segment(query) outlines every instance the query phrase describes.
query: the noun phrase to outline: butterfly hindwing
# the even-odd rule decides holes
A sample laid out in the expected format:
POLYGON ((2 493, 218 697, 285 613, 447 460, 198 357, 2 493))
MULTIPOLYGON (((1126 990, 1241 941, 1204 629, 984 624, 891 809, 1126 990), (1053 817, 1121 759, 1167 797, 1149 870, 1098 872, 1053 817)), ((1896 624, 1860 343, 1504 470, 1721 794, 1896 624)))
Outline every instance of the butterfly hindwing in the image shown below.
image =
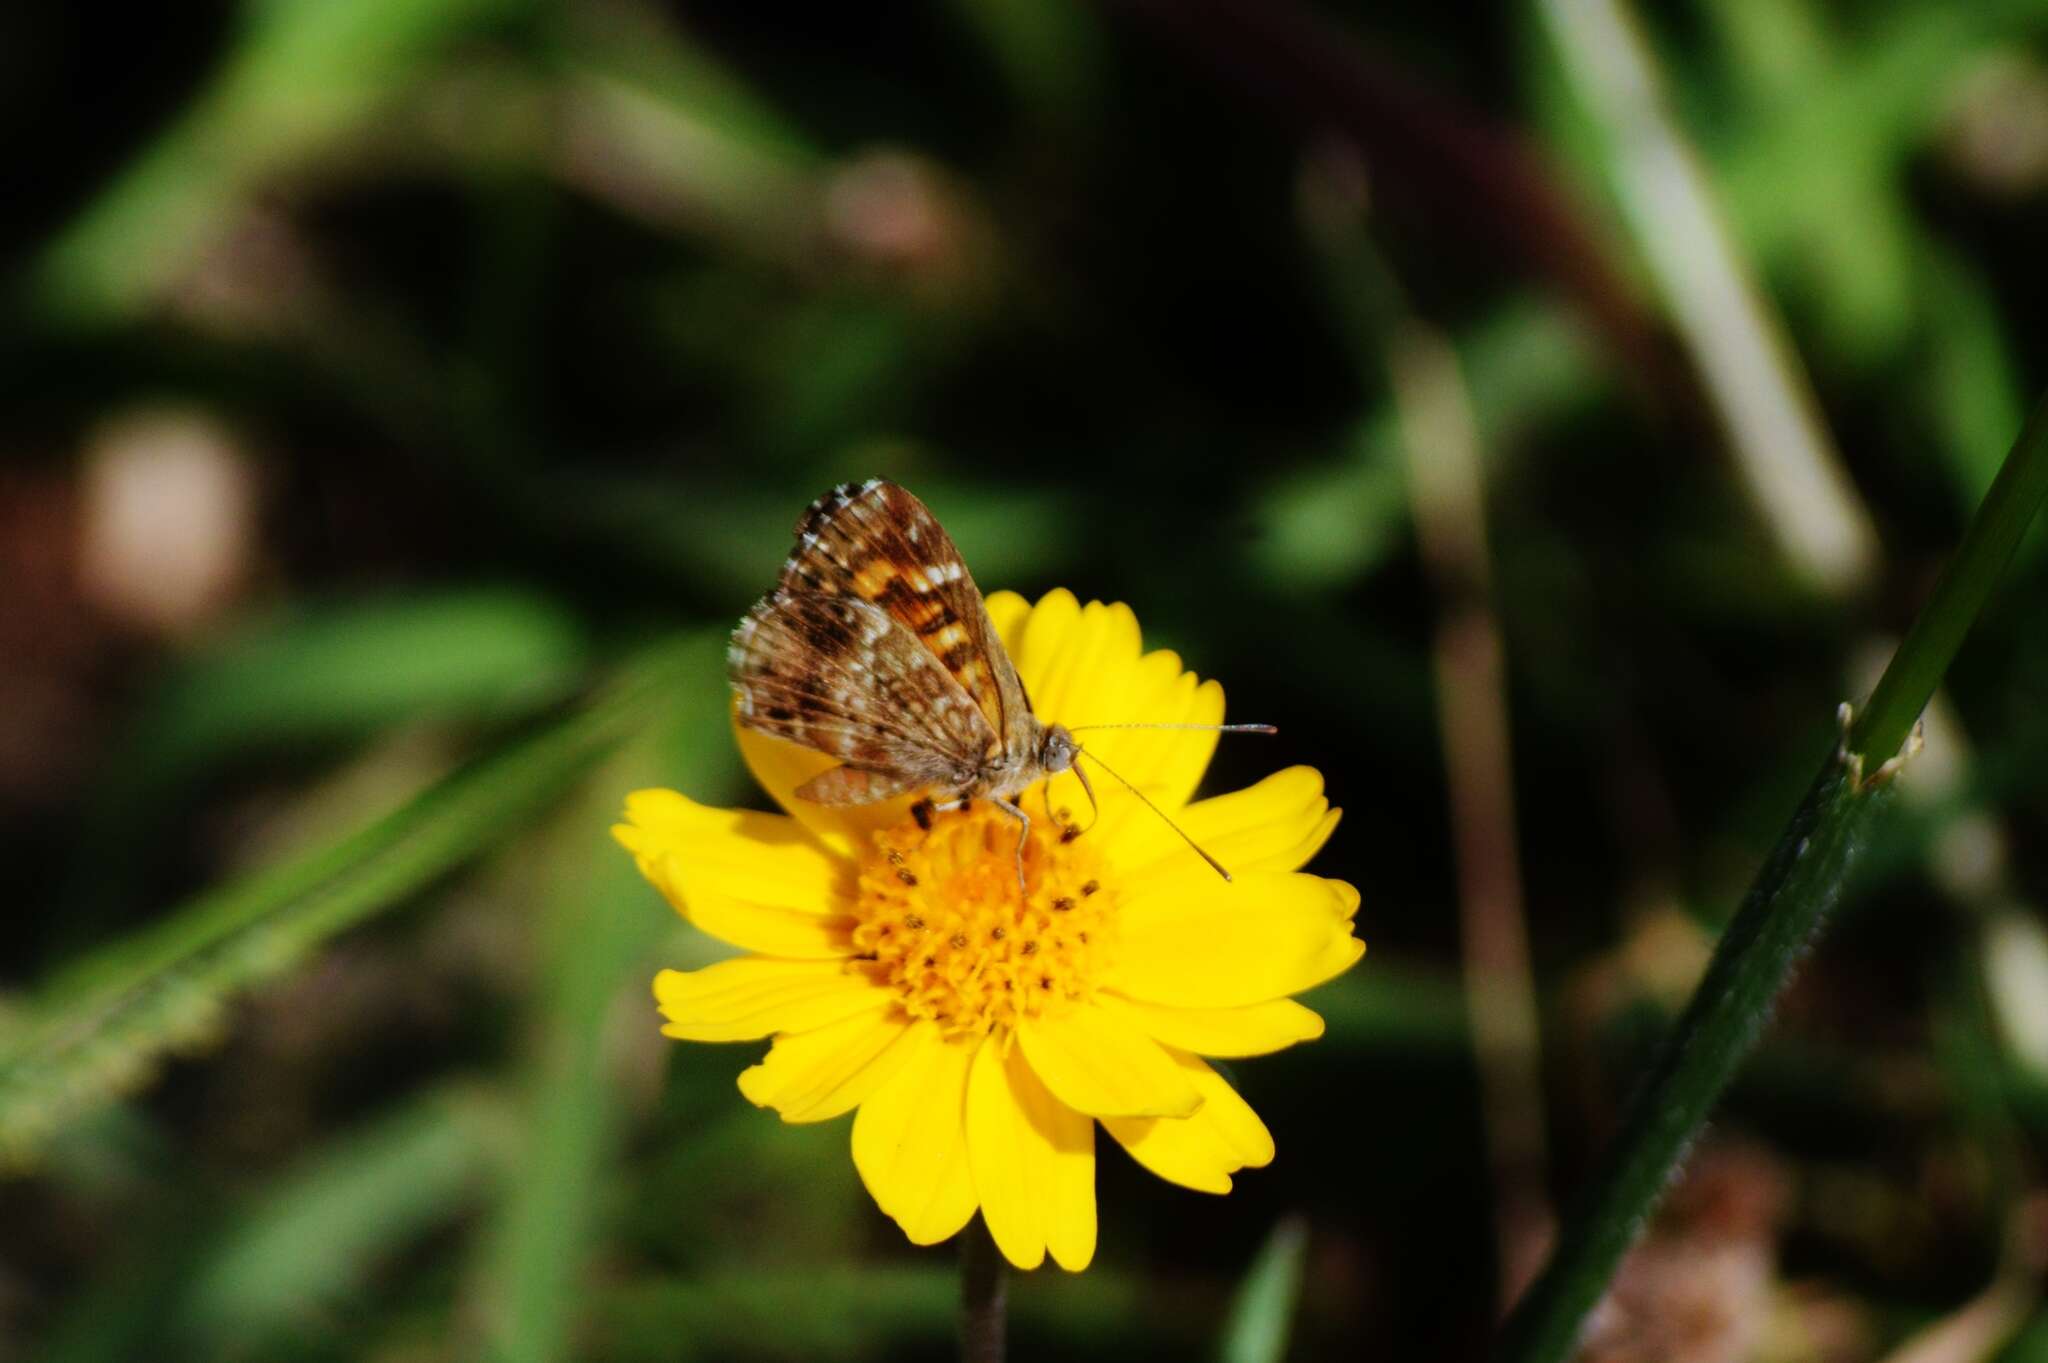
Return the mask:
POLYGON ((796 526, 797 546, 782 570, 783 591, 852 596, 875 605, 919 643, 971 699, 1006 752, 1030 742, 1034 725, 1024 688, 988 616, 984 601, 952 540, 921 501, 902 487, 880 479, 840 486, 813 503, 796 526))

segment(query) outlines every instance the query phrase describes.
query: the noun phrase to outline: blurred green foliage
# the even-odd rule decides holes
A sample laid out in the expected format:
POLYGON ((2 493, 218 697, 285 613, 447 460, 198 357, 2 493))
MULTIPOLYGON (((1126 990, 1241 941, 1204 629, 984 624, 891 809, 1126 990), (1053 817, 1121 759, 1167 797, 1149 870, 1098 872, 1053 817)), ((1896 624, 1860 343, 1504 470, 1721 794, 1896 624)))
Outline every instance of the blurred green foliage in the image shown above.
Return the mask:
MULTIPOLYGON (((15 923, 0 960, 0 1359, 942 1359, 952 1350, 951 1258, 905 1245, 859 1188, 839 1125, 786 1129, 733 1090, 756 1047, 675 1046, 655 1035, 651 973, 712 960, 610 844, 605 827, 636 785, 746 802, 717 654, 724 630, 770 582, 802 505, 843 477, 893 476, 935 507, 985 586, 1115 598, 1280 738, 1223 747, 1211 788, 1309 761, 1348 814, 1318 869, 1359 885, 1368 960, 1309 1000, 1330 1022, 1323 1041, 1231 1070, 1278 1137, 1280 1159, 1219 1202, 1167 1187, 1106 1152, 1097 1266, 1012 1285, 1018 1357, 1473 1357, 1497 1312, 1493 1204, 1458 969, 1457 888, 1430 649, 1441 600, 1414 547, 1402 416, 1379 360, 1389 325, 1423 325, 1450 343, 1483 457, 1495 613, 1505 638, 1523 887, 1544 1011, 1549 1193, 1577 1188, 1657 1035, 1832 735, 1834 703, 1868 689, 1870 647, 1905 626, 2048 373, 2048 7, 2028 0, 1690 0, 1637 15, 1728 242, 1800 361, 1795 374, 1881 547, 1877 572, 1837 592, 1800 577, 1752 496, 1615 189, 1615 156, 1540 17, 1520 7, 970 0, 892 7, 433 0, 216 0, 125 20, 35 3, 0 15, 0 95, 22 136, 9 203, 0 383, 0 836, 15 923), (97 519, 159 452, 114 449, 120 418, 170 407, 202 414, 252 507, 230 534, 158 481, 142 579, 121 585, 97 519), (129 604, 227 543, 227 585, 173 619, 129 604)), ((1719 1123, 1767 1154, 1782 1195, 1761 1231, 1775 1360, 1872 1357, 1985 1288, 2016 1214, 2039 1205, 2048 1087, 2026 1061, 2048 979, 1984 966, 2000 922, 2039 917, 2046 563, 2034 553, 1974 637, 1944 701, 1953 777, 1915 797, 1719 1123)), ((1985 1348, 2048 1358, 2039 1317, 1985 1348)))

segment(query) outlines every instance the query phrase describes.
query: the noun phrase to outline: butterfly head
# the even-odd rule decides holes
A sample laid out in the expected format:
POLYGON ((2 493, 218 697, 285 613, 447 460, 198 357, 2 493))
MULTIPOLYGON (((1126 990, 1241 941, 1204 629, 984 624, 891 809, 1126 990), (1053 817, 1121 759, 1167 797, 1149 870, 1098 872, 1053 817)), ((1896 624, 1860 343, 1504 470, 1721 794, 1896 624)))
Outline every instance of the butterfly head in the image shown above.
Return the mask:
POLYGON ((1044 728, 1035 760, 1046 775, 1056 774, 1070 769, 1081 749, 1080 745, 1065 726, 1055 723, 1044 728))

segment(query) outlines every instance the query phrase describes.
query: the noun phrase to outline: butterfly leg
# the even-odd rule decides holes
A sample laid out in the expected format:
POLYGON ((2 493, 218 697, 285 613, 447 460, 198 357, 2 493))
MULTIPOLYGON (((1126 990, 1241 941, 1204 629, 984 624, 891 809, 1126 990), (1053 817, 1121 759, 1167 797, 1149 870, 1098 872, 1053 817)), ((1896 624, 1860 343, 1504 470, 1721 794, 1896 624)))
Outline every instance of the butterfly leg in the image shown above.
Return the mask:
POLYGON ((1024 869, 1024 851, 1031 827, 1031 818, 1021 806, 999 796, 990 796, 991 802, 1020 822, 1020 829, 1015 850, 1015 867, 1020 892, 1028 892, 1024 869))
POLYGON ((1070 842, 1081 834, 1081 830, 1072 824, 1072 811, 1065 808, 1055 810, 1051 802, 1051 781, 1041 783, 1040 789, 1045 816, 1049 823, 1060 830, 1062 843, 1070 842))
POLYGON ((936 813, 951 812, 965 808, 970 802, 970 798, 962 797, 943 802, 936 802, 930 796, 918 801, 911 806, 909 812, 922 831, 930 832, 936 813))

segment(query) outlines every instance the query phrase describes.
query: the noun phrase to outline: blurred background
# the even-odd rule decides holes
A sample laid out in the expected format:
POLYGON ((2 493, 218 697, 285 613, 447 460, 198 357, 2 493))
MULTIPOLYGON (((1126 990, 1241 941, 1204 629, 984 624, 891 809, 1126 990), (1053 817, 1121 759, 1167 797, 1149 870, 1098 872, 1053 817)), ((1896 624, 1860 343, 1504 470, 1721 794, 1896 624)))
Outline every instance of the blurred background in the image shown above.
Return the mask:
MULTIPOLYGON (((753 801, 724 722, 723 635, 772 580, 798 512, 836 480, 888 475, 931 503, 985 587, 1117 599, 1280 738, 1225 743, 1210 789, 1311 762, 1348 815, 1316 869, 1360 886, 1367 960, 1307 1000, 1330 1019, 1322 1042, 1231 1069, 1281 1148, 1223 1201, 1164 1186, 1105 1143, 1096 1265, 1013 1284, 1019 1358, 1476 1358, 1770 843, 1960 534, 2048 369, 2048 5, 2023 0, 1561 0, 1392 6, 1283 0, 949 0, 877 6, 617 0, 214 0, 121 12, 33 3, 0 8, 0 86, 14 187, 0 211, 0 884, 0 1360, 943 1359, 952 1353, 953 1256, 911 1248, 858 1187, 842 1124, 792 1129, 739 1100, 732 1081, 761 1049, 664 1042, 647 993, 653 969, 711 960, 605 834, 626 790, 663 783, 711 803, 753 801)), ((2048 935, 2041 920, 2048 825, 2048 563, 2032 544, 1950 679, 1885 840, 1594 1326, 1591 1360, 2047 1360, 2048 935)))

